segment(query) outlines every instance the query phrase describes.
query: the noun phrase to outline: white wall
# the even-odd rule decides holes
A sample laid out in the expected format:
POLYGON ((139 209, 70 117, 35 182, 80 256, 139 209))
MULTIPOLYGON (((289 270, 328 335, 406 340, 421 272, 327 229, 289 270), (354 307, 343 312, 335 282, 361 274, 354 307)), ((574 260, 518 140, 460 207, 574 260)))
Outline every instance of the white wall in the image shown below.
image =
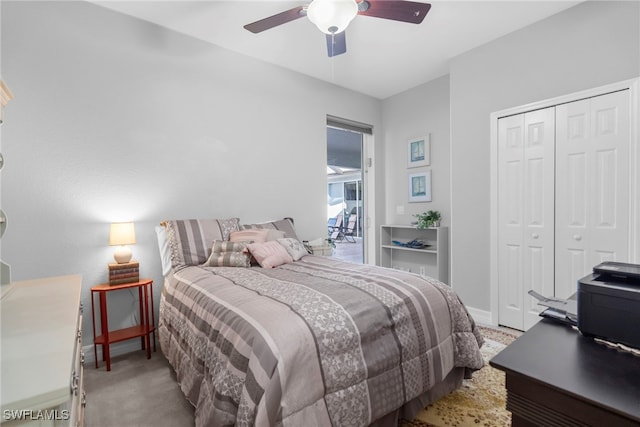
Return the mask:
MULTIPOLYGON (((326 114, 334 115, 374 125, 381 130, 380 101, 252 59, 85 2, 4 2, 2 6, 2 76, 16 96, 5 111, 2 148, 6 163, 2 173, 2 207, 9 216, 9 227, 1 242, 3 259, 12 265, 13 280, 68 274, 82 274, 84 307, 90 307, 89 288, 107 280, 107 263, 112 262, 113 248, 107 246, 110 221, 135 220, 138 243, 132 247, 143 276, 153 278, 156 302, 163 282, 153 227, 162 219, 240 216, 242 223, 294 216, 301 238, 312 238, 326 234, 326 114)), ((136 312, 126 292, 109 299, 112 328, 132 322, 126 313, 136 312)), ((85 317, 85 342, 92 342, 90 314, 85 317)))
MULTIPOLYGON (((637 2, 587 2, 453 59, 450 76, 437 79, 382 102, 176 34, 170 31, 84 2, 2 2, 2 76, 17 97, 7 107, 1 147, 7 163, 2 172, 1 206, 9 216, 9 227, 1 242, 3 259, 10 263, 15 280, 79 272, 84 278, 84 303, 89 307, 89 287, 106 280, 106 264, 111 261, 112 248, 107 246, 109 221, 129 219, 136 221, 138 244, 132 248, 144 275, 155 279, 156 300, 162 285, 153 225, 165 218, 238 216, 248 222, 293 215, 302 238, 320 236, 326 229, 325 116, 330 114, 373 125, 376 143, 377 223, 412 221, 412 214, 433 208, 441 210, 452 229, 452 285, 466 304, 489 312, 489 114, 494 111, 637 76, 639 72, 639 10, 637 2), (432 132, 433 203, 407 204, 406 139, 432 132), (395 214, 397 205, 405 204, 405 216, 395 214)), ((126 295, 112 300, 120 307, 112 317, 116 323, 131 321, 123 314, 133 311, 126 295)), ((85 331, 91 331, 90 316, 85 316, 85 331)))
POLYGON ((453 287, 467 305, 486 311, 490 310, 489 256, 490 174, 490 113, 496 111, 636 77, 640 74, 640 2, 594 2, 588 1, 545 20, 454 58, 450 68, 451 89, 452 223, 451 237, 452 251, 451 281, 453 287))
POLYGON ((382 223, 391 224, 409 224, 417 219, 413 215, 435 209, 442 213, 442 226, 450 226, 450 134, 449 107, 449 76, 447 75, 386 99, 382 103, 384 135, 384 154, 386 173, 384 177, 384 214, 382 223), (421 172, 431 170, 432 178, 432 202, 409 203, 408 175, 412 173, 421 172), (431 134, 431 166, 416 168, 407 168, 408 155, 407 150, 408 140, 431 134))
POLYGON ((385 178, 385 217, 388 224, 408 224, 417 219, 413 215, 430 210, 438 210, 443 214, 442 225, 448 227, 450 216, 450 173, 449 85, 449 76, 447 75, 394 96, 388 98, 383 101, 383 116, 385 145, 384 150, 385 164, 387 171, 385 178), (418 168, 408 168, 407 142, 411 139, 431 133, 431 165, 418 168), (432 172, 432 202, 409 203, 408 174, 422 172, 428 170, 432 172), (398 214, 398 207, 404 210, 404 214, 398 214))

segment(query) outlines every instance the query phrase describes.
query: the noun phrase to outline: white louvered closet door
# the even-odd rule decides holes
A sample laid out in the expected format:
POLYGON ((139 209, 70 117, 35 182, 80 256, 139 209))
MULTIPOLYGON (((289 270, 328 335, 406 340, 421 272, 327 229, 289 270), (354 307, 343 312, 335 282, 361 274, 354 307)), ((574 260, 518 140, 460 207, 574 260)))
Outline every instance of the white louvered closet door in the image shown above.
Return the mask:
POLYGON ((556 258, 555 296, 565 298, 576 292, 578 279, 591 272, 593 267, 603 261, 615 260, 624 262, 629 260, 629 200, 630 196, 629 159, 629 90, 625 90, 557 106, 556 175, 556 258))
POLYGON ((527 294, 531 288, 544 295, 552 295, 554 278, 554 161, 555 119, 554 107, 500 119, 498 123, 498 160, 499 240, 498 244, 499 270, 499 316, 500 324, 518 329, 527 329, 539 320, 539 307, 534 299, 527 294))

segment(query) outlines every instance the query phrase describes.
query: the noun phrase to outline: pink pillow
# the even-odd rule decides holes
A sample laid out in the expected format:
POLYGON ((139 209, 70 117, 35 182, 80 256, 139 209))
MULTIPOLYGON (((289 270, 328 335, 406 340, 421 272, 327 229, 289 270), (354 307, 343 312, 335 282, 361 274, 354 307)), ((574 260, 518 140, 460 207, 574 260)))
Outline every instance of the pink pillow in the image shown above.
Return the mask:
POLYGON ((267 241, 269 242, 247 244, 247 247, 251 253, 263 269, 264 268, 273 268, 280 265, 293 262, 293 260, 284 247, 276 241, 267 241))
POLYGON ((230 233, 230 242, 244 242, 248 241, 257 242, 264 242, 268 240, 269 230, 265 229, 252 229, 248 230, 236 231, 230 233))

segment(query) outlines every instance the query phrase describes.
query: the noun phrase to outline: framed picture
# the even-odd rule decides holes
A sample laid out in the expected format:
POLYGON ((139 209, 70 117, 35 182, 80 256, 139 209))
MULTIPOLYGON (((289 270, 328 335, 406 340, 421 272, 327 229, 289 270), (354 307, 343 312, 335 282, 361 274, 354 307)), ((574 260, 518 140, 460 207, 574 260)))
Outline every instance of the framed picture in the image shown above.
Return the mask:
POLYGON ((428 136, 412 139, 408 141, 408 168, 410 168, 430 165, 430 134, 426 135, 428 136))
POLYGON ((426 172, 420 173, 409 174, 409 203, 418 202, 429 202, 432 200, 431 191, 431 170, 426 172))

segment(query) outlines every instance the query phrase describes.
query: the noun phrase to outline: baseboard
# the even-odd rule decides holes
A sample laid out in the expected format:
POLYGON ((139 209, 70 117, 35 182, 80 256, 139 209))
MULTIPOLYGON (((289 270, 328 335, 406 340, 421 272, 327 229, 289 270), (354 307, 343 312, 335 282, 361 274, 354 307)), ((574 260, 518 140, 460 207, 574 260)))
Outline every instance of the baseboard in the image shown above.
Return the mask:
POLYGON ((471 316, 472 316, 476 323, 481 324, 497 326, 492 320, 492 316, 490 311, 481 310, 476 308, 467 306, 467 310, 471 316))

